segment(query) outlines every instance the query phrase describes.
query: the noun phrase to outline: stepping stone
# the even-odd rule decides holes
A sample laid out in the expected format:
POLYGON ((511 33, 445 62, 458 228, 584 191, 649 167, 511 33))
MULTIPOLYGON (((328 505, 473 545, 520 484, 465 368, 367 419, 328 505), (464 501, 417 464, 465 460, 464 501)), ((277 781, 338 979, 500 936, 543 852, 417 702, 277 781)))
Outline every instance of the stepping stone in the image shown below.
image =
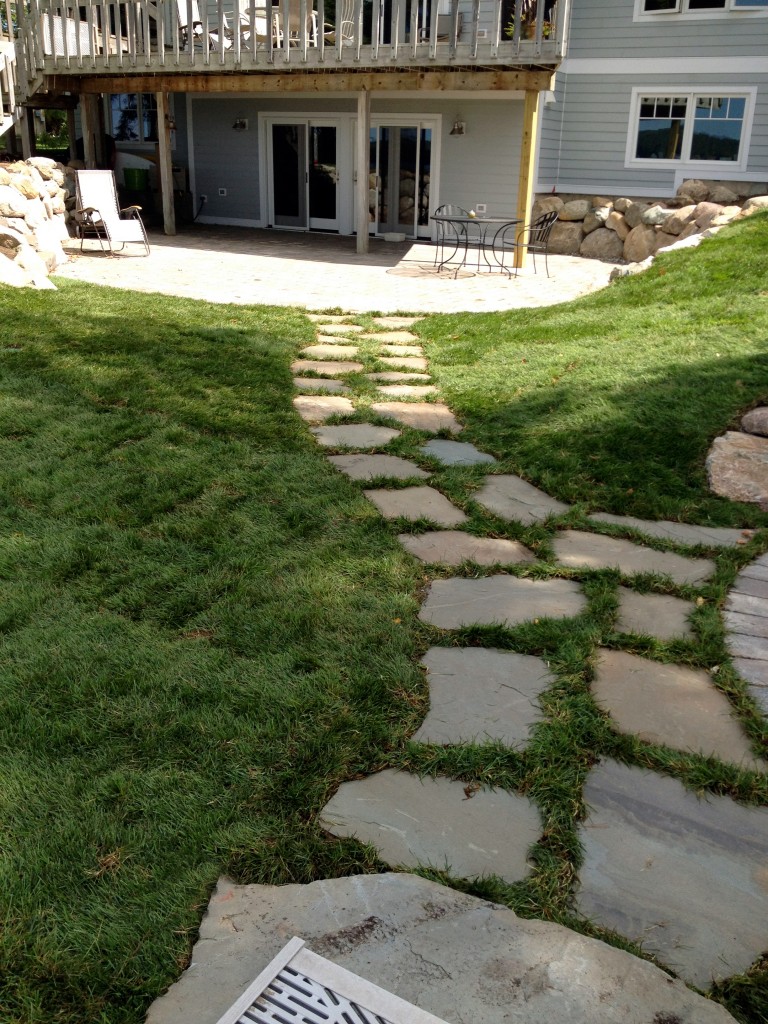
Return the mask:
POLYGON ((378 361, 386 365, 403 368, 407 370, 422 371, 428 369, 428 363, 425 357, 399 357, 377 356, 378 361))
POLYGON ((668 576, 677 583, 699 584, 711 576, 715 568, 714 562, 708 560, 688 558, 668 552, 659 552, 626 540, 595 534, 566 530, 556 536, 553 545, 557 561, 567 567, 598 569, 609 568, 618 569, 624 576, 640 573, 653 573, 668 576))
POLYGON ((287 885, 239 885, 221 876, 199 927, 199 936, 190 958, 192 965, 149 1009, 146 1024, 179 1024, 218 1020, 293 935, 303 936, 309 949, 446 1021, 506 1022, 588 1024, 673 1024, 736 1024, 722 1005, 699 995, 646 960, 551 922, 518 918, 512 910, 409 873, 389 872, 287 885))
POLYGON ((377 448, 381 447, 400 435, 400 431, 368 424, 353 424, 337 426, 326 426, 311 429, 319 444, 326 447, 377 448))
POLYGON ((332 396, 298 396, 293 399, 293 404, 302 419, 308 422, 321 422, 335 415, 349 415, 355 412, 352 402, 347 398, 332 396))
POLYGON ((492 649, 470 648, 461 649, 432 647, 420 662, 427 668, 431 708, 425 720, 412 739, 419 742, 441 744, 481 743, 491 740, 500 741, 509 747, 519 749, 527 743, 531 728, 544 717, 537 703, 537 697, 555 681, 543 660, 535 657, 492 649))
POLYGON ((350 317, 347 315, 325 314, 314 314, 306 313, 305 316, 311 321, 317 323, 341 323, 347 321, 350 317))
POLYGON ((433 385, 427 385, 396 384, 380 386, 376 389, 381 393, 393 397, 401 397, 420 398, 437 392, 438 388, 433 385))
POLYGON ((424 403, 380 402, 371 404, 371 412, 378 415, 394 419, 408 426, 421 430, 435 432, 443 430, 458 434, 463 428, 451 411, 446 405, 438 403, 424 403))
POLYGON ((362 371, 364 367, 362 363, 349 361, 327 361, 305 360, 296 360, 291 365, 291 372, 296 373, 313 372, 321 375, 334 377, 335 375, 362 371))
POLYGON ((423 317, 415 316, 384 316, 373 318, 373 322, 378 326, 386 328, 407 328, 421 321, 423 317))
POLYGON ((349 386, 340 381, 332 379, 321 379, 294 377, 293 382, 295 387, 300 390, 305 391, 341 392, 346 393, 350 391, 349 386))
POLYGON ((515 475, 488 476, 484 486, 473 495, 474 500, 483 507, 502 518, 514 520, 526 525, 543 521, 553 515, 559 515, 568 511, 570 506, 557 500, 515 475))
POLYGON ((752 532, 735 529, 700 526, 679 523, 668 521, 648 521, 628 516, 623 516, 606 513, 597 513, 589 516, 590 520, 636 530, 652 537, 664 539, 685 545, 703 545, 709 547, 723 547, 737 545, 744 542, 752 532))
POLYGON ((389 455, 333 455, 328 457, 335 466, 353 480, 369 480, 381 477, 386 477, 397 479, 427 478, 429 474, 422 470, 414 463, 403 458, 389 455))
POLYGON ((609 714, 619 732, 636 736, 642 741, 712 757, 753 770, 766 770, 768 764, 755 758, 748 740, 727 699, 714 685, 708 672, 682 666, 663 664, 625 652, 600 649, 595 676, 591 686, 596 703, 609 714))
POLYGON ((449 466, 464 466, 489 463, 495 463, 496 459, 492 456, 479 451, 475 446, 469 443, 440 439, 432 439, 420 449, 423 453, 436 459, 444 465, 449 466))
POLYGON ((363 333, 364 328, 355 324, 336 321, 331 322, 323 322, 322 331, 327 334, 363 333))
POLYGON ((443 530, 416 535, 402 534, 397 538, 410 553, 424 562, 429 563, 457 566, 466 561, 481 565, 502 565, 528 563, 536 560, 534 555, 519 542, 502 539, 488 538, 479 538, 463 532, 443 530))
POLYGON ((745 433, 729 431, 724 435, 715 439, 706 460, 706 465, 710 489, 715 493, 732 500, 762 504, 768 501, 768 438, 760 437, 745 433))
POLYGON ((405 330, 394 330, 372 333, 367 333, 360 336, 366 339, 373 340, 388 344, 407 344, 411 342, 418 342, 419 338, 414 334, 405 330))
POLYGON ((300 354, 303 358, 323 360, 326 357, 333 359, 351 359, 358 354, 358 348, 353 346, 318 344, 306 347, 301 350, 300 354))
POLYGON ((499 624, 510 627, 535 619, 546 618, 558 619, 574 617, 586 609, 586 600, 575 582, 563 580, 537 581, 499 575, 476 580, 462 579, 434 580, 430 586, 428 594, 419 614, 421 620, 443 629, 453 629, 465 626, 499 624))
POLYGON ((455 526, 468 520, 465 513, 452 504, 445 496, 435 489, 427 486, 421 486, 394 490, 380 489, 368 490, 364 492, 367 498, 375 504, 384 517, 390 519, 403 518, 413 521, 426 519, 443 526, 455 526))
MULTIPOLYGON (((636 941, 689 982, 705 990, 715 981, 744 971, 768 946, 768 923, 765 900, 768 853, 768 809, 741 806, 726 796, 709 795, 702 800, 673 778, 606 760, 589 772, 583 796, 590 812, 579 832, 585 853, 577 896, 578 911, 588 919, 636 941)), ((664 1015, 655 1020, 681 1019, 664 1015)))
POLYGON ((652 636, 660 640, 683 639, 692 639, 695 635, 689 623, 689 618, 695 608, 695 604, 667 595, 641 594, 624 587, 619 587, 619 611, 616 627, 617 632, 652 636))
POLYGON ((542 827, 539 813, 528 799, 500 790, 481 789, 468 799, 465 783, 444 778, 423 778, 404 772, 385 770, 365 779, 344 783, 322 811, 318 824, 337 837, 353 837, 376 848, 381 859, 391 866, 431 866, 458 878, 495 875, 511 883, 530 874, 527 850, 540 838, 542 827))
POLYGON ((427 381, 431 380, 430 375, 425 373, 411 372, 385 371, 379 372, 369 373, 365 375, 368 379, 378 381, 404 382, 409 381, 427 381))
POLYGON ((382 345, 380 350, 382 355, 391 357, 394 356, 415 357, 424 356, 422 346, 394 345, 382 345))
POLYGON ((346 342, 348 343, 351 339, 343 337, 318 333, 315 343, 335 346, 335 350, 338 351, 338 347, 343 346, 346 342))

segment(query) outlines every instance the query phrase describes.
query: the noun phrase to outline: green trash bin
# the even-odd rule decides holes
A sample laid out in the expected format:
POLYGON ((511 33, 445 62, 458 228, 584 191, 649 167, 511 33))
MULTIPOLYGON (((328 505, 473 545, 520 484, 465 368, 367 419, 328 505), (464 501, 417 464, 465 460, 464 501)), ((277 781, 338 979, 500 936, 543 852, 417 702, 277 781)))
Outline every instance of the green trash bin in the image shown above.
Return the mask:
POLYGON ((149 183, 149 173, 147 168, 129 168, 125 167, 123 173, 124 177, 125 187, 129 190, 138 192, 147 190, 149 183))

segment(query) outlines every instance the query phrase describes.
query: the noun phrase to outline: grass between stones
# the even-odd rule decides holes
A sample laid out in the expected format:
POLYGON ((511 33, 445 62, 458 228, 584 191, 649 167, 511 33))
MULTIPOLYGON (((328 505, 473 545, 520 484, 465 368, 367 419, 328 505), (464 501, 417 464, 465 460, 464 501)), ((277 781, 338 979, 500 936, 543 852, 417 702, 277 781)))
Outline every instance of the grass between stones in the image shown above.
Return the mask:
MULTIPOLYGON (((490 567, 426 568, 403 553, 395 534, 426 530, 430 523, 384 522, 356 484, 335 471, 291 407, 290 362, 316 333, 305 317, 286 310, 217 306, 62 283, 59 293, 4 292, 4 345, 0 345, 0 729, 2 733, 2 989, 3 1021, 132 1024, 185 966, 210 889, 223 871, 244 882, 287 883, 381 869, 374 850, 321 833, 314 818, 341 782, 390 766, 510 789, 531 796, 543 814, 543 838, 532 851, 533 873, 515 886, 492 878, 452 884, 507 904, 521 914, 557 921, 632 949, 574 915, 570 899, 580 857, 577 829, 585 774, 601 755, 671 774, 693 788, 768 806, 766 777, 615 734, 592 700, 589 685, 598 644, 712 670, 756 747, 768 745, 768 732, 727 657, 718 607, 739 569, 768 546, 765 532, 735 551, 692 550, 717 559, 716 575, 701 587, 677 586, 650 574, 632 580, 635 589, 698 600, 694 640, 661 641, 615 633, 618 572, 555 569, 551 524, 526 527, 500 520, 472 500, 487 467, 444 468, 419 452, 426 435, 408 428, 386 449, 436 471, 431 482, 470 516, 469 533, 522 540, 542 561, 508 569, 516 575, 579 579, 589 603, 577 619, 440 631, 417 620, 420 599, 434 577, 490 575, 490 567), (433 644, 489 646, 544 657, 557 680, 541 701, 547 715, 522 753, 494 743, 443 747, 407 742, 428 709, 428 692, 417 659, 433 644)), ((587 509, 727 525, 766 527, 768 514, 712 497, 706 490, 702 460, 712 438, 768 393, 764 345, 768 327, 764 274, 768 219, 755 216, 696 252, 665 256, 650 273, 568 306, 503 314, 428 318, 417 325, 442 396, 468 427, 461 437, 498 457, 497 472, 516 472, 576 507, 556 522, 609 533, 584 519, 587 509)), ((758 967, 714 992, 744 1022, 768 1020, 768 972, 758 967)), ((355 374, 348 380, 373 398, 372 384, 355 374)), ((658 550, 693 551, 651 541, 658 550)))

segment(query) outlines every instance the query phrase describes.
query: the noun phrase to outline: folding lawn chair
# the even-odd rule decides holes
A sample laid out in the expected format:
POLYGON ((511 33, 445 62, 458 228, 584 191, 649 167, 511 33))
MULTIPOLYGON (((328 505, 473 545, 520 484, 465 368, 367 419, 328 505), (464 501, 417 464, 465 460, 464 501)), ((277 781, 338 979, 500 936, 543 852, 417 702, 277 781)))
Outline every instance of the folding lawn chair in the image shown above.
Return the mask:
POLYGON ((121 252, 126 243, 139 243, 145 246, 145 255, 149 255, 150 248, 145 229, 140 216, 140 206, 135 206, 119 209, 114 173, 109 170, 77 170, 76 174, 77 196, 76 216, 81 242, 81 252, 86 233, 97 236, 103 251, 105 237, 108 243, 110 254, 115 255, 115 244, 119 243, 121 252))

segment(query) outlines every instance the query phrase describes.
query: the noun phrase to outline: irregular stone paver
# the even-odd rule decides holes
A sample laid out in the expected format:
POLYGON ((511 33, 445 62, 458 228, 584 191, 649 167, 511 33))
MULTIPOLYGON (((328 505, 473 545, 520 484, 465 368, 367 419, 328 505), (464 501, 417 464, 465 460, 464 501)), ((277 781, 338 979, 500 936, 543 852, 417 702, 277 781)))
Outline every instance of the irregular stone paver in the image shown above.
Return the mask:
POLYGON ((637 941, 690 982, 707 989, 713 980, 742 972, 768 946, 768 917, 765 911, 768 853, 768 809, 743 807, 727 797, 713 795, 701 800, 674 779, 607 760, 588 774, 584 795, 590 813, 580 831, 585 853, 577 899, 579 911, 592 920, 637 941))
POLYGON ((325 314, 314 314, 306 313, 305 316, 311 321, 317 323, 342 323, 349 320, 349 315, 325 314))
POLYGON ((729 499, 761 504, 768 501, 768 439, 750 434, 730 431, 715 439, 706 460, 710 490, 729 499))
POLYGON ((211 898, 191 956, 192 966, 150 1008, 146 1024, 185 1024, 217 1021, 294 934, 303 937, 312 951, 449 1022, 560 1024, 734 1024, 734 1018, 720 1005, 699 995, 649 962, 553 923, 519 918, 511 910, 409 873, 390 872, 318 881, 310 884, 236 886, 230 879, 221 878, 211 898))
POLYGON ((409 370, 421 371, 428 369, 428 364, 426 358, 420 357, 407 357, 403 356, 399 357, 377 356, 378 361, 390 366, 403 368, 409 370))
POLYGON ((476 580, 463 579, 433 580, 419 616, 424 621, 443 629, 452 629, 464 626, 500 624, 513 627, 523 622, 546 617, 558 619, 576 616, 586 608, 586 599, 575 582, 563 580, 537 581, 500 575, 476 580))
POLYGON ((478 464, 493 463, 497 461, 494 457, 478 450, 473 444, 441 439, 433 439, 421 448, 422 452, 440 461, 443 465, 452 466, 473 465, 478 464))
POLYGON ((416 357, 423 356, 423 349, 419 346, 397 345, 382 345, 380 350, 383 356, 393 356, 416 357))
POLYGON ((372 333, 366 333, 360 336, 368 340, 373 340, 388 344, 407 344, 411 342, 418 342, 418 337, 411 332, 404 330, 394 330, 372 333))
POLYGON ((407 328, 421 321, 423 317, 403 316, 384 316, 373 318, 373 322, 378 326, 386 328, 407 328))
POLYGON ((393 866, 430 866, 447 871, 454 877, 498 876, 510 882, 521 879, 529 873, 528 849, 542 835, 539 811, 525 798, 500 790, 480 789, 468 800, 464 783, 443 778, 423 778, 404 772, 385 770, 367 778, 343 784, 322 811, 318 824, 338 837, 352 837, 375 846, 381 859, 393 866))
POLYGON ((311 430, 320 445, 327 447, 374 448, 381 447, 400 435, 400 431, 368 424, 352 424, 345 426, 330 426, 318 427, 311 430))
POLYGON ((397 398, 402 397, 419 398, 436 393, 439 389, 433 385, 394 384, 395 385, 384 385, 377 388, 379 392, 385 395, 397 398))
POLYGON ((375 504, 383 516, 390 519, 403 518, 414 521, 424 518, 441 525, 452 526, 465 522, 467 518, 465 513, 452 504, 445 496, 435 489, 427 486, 421 486, 394 490, 378 489, 364 491, 366 497, 375 504))
POLYGON ((342 336, 326 335, 319 332, 316 339, 316 344, 329 345, 334 346, 334 351, 338 351, 339 348, 342 347, 351 340, 357 340, 342 336))
POLYGON ((467 560, 481 565, 508 564, 516 564, 536 561, 535 556, 519 542, 493 538, 479 538, 463 532, 443 530, 416 535, 401 534, 398 539, 411 554, 425 562, 456 566, 467 560))
POLYGON ((320 375, 333 377, 337 375, 362 371, 364 367, 362 363, 351 361, 332 361, 298 360, 291 363, 291 372, 300 374, 307 372, 313 372, 320 375))
POLYGON ((430 709, 425 721, 411 739, 421 742, 438 744, 479 743, 494 739, 514 748, 520 748, 528 741, 531 727, 544 717, 537 703, 537 697, 555 681, 545 662, 540 658, 492 649, 472 648, 459 649, 434 647, 427 652, 421 662, 428 671, 430 709))
POLYGON ((349 386, 340 381, 333 379, 306 378, 294 377, 293 382, 295 387, 300 390, 307 391, 320 391, 329 392, 348 393, 350 390, 349 386))
POLYGON ((351 359, 359 353, 357 346, 319 344, 306 347, 300 351, 300 355, 305 358, 310 359, 318 359, 322 360, 326 357, 340 360, 351 359))
POLYGON ((526 525, 542 521, 552 515, 557 515, 567 512, 570 506, 553 498, 515 475, 488 476, 483 487, 473 495, 475 502, 502 518, 514 520, 526 525))
POLYGON ((378 454, 380 455, 332 455, 327 458, 342 472, 354 480, 369 480, 380 477, 386 477, 397 479, 427 478, 429 474, 418 467, 415 463, 400 457, 378 454))
POLYGON ((365 375, 368 379, 396 382, 413 381, 428 381, 432 378, 426 373, 410 372, 384 371, 380 372, 369 373, 365 375))
POLYGON ((355 409, 350 399, 336 396, 310 396, 303 395, 293 398, 293 404, 300 416, 307 422, 319 422, 336 415, 349 415, 354 413, 355 409))
POLYGON ((420 430, 436 432, 440 430, 446 430, 452 433, 459 433, 463 428, 456 419, 454 415, 446 405, 438 403, 428 403, 378 402, 371 405, 371 411, 378 415, 394 419, 404 424, 420 430))
POLYGON ((695 609, 695 604, 667 595, 641 594, 623 587, 619 587, 619 612, 616 625, 617 632, 649 635, 661 640, 680 638, 691 639, 694 634, 689 622, 689 617, 695 609))
POLYGON ((764 762, 757 761, 726 697, 716 689, 708 672, 677 665, 663 664, 625 652, 600 649, 592 690, 596 703, 608 713, 620 732, 636 735, 643 741, 719 758, 723 761, 758 770, 768 767, 764 762))
POLYGON ((677 583, 699 583, 711 576, 715 568, 714 562, 708 560, 687 558, 670 552, 659 552, 623 539, 576 531, 566 530, 556 536, 553 545, 557 561, 568 567, 597 569, 615 568, 625 575, 641 573, 656 573, 669 576, 677 583))
POLYGON ((753 531, 745 531, 737 529, 699 526, 666 521, 648 521, 628 516, 623 516, 606 513, 597 513, 589 516, 592 521, 634 529, 649 536, 668 540, 685 545, 704 545, 708 547, 720 547, 736 545, 745 542, 753 531))
POLYGON ((363 327, 353 324, 343 322, 343 318, 339 321, 327 322, 323 323, 322 330, 324 333, 331 334, 359 333, 364 331, 363 327))

